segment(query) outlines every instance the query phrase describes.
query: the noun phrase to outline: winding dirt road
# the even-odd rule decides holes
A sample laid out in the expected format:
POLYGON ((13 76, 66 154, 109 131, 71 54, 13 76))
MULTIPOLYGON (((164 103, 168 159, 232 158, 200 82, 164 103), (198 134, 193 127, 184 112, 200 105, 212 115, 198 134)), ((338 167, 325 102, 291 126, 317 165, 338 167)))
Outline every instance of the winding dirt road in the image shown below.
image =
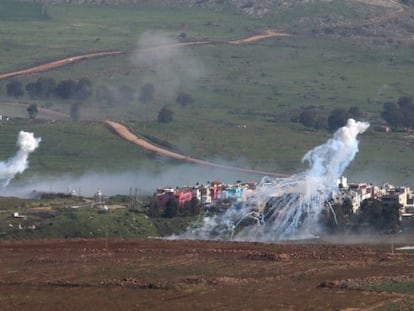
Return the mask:
MULTIPOLYGON (((284 177, 287 175, 275 173, 224 165, 193 158, 159 147, 141 138, 129 131, 127 127, 120 123, 111 120, 107 120, 103 123, 116 134, 123 139, 140 147, 147 151, 151 152, 180 161, 197 164, 205 166, 228 170, 279 177, 284 177)), ((21 70, 2 74, 0 74, 0 79, 4 79, 12 77, 31 74, 45 71, 73 63, 99 57, 126 54, 126 51, 102 51, 94 53, 84 54, 63 59, 21 70)), ((184 42, 180 43, 141 49, 141 51, 150 51, 155 49, 176 47, 183 46, 191 46, 222 43, 234 45, 238 45, 246 43, 251 43, 256 41, 274 37, 288 36, 288 33, 278 32, 271 30, 266 30, 264 33, 238 40, 232 40, 223 42, 205 41, 184 42)), ((57 117, 65 119, 70 118, 67 114, 43 108, 38 108, 41 112, 46 113, 53 117, 57 117)), ((14 104, 26 108, 28 105, 22 104, 14 104)))
MULTIPOLYGON (((118 55, 128 53, 125 51, 116 50, 114 51, 103 51, 92 53, 78 55, 54 61, 43 64, 33 67, 12 72, 0 74, 0 80, 18 76, 27 75, 35 73, 47 71, 56 68, 81 61, 100 57, 118 55)), ((289 34, 272 30, 267 30, 260 34, 248 37, 243 39, 224 41, 223 42, 210 40, 200 41, 182 42, 174 44, 155 46, 139 50, 145 52, 157 49, 191 46, 214 44, 219 44, 219 43, 235 45, 246 43, 251 43, 260 40, 276 37, 288 36, 289 34)))
POLYGON ((180 161, 197 164, 205 166, 228 170, 264 175, 268 175, 276 177, 286 177, 286 175, 258 170, 249 169, 225 165, 220 164, 198 159, 187 156, 162 148, 150 143, 134 134, 124 125, 120 123, 109 120, 104 121, 106 126, 123 139, 144 149, 147 151, 151 152, 180 161))

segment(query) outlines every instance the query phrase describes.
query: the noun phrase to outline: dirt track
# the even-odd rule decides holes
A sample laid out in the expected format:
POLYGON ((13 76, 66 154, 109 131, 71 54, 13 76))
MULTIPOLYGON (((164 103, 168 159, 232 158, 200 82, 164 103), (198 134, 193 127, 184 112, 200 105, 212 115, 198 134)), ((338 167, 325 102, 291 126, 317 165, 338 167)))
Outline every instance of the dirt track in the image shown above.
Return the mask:
MULTIPOLYGON (((74 56, 50 62, 33 67, 12 72, 0 74, 0 79, 4 79, 22 75, 26 75, 45 71, 77 62, 84 60, 88 60, 93 58, 116 55, 122 54, 126 54, 126 51, 101 51, 99 52, 91 53, 74 56)), ((274 37, 288 36, 287 33, 272 31, 274 30, 267 30, 262 34, 256 35, 242 39, 238 40, 232 40, 221 42, 207 40, 205 41, 200 41, 184 42, 168 45, 151 47, 140 50, 141 51, 150 51, 156 49, 179 47, 213 44, 223 43, 235 45, 254 42, 256 41, 274 37)))
MULTIPOLYGON (((413 282, 412 272, 414 268, 413 253, 391 253, 389 246, 301 244, 269 244, 202 241, 173 241, 148 239, 144 240, 66 240, 0 241, 0 310, 7 310, 316 310, 389 310, 379 308, 388 303, 414 303, 413 296, 389 291, 385 292, 369 290, 369 286, 386 282, 413 282)), ((413 310, 395 308, 391 310, 413 310)))
POLYGON ((164 149, 152 144, 130 132, 127 127, 117 122, 109 120, 106 120, 105 123, 111 130, 123 139, 144 149, 148 151, 156 153, 176 160, 181 161, 222 169, 250 173, 273 176, 280 177, 285 177, 286 175, 282 174, 242 168, 224 165, 197 159, 174 152, 164 149))
POLYGON ((104 51, 100 52, 79 55, 43 64, 33 67, 21 70, 8 73, 0 74, 0 79, 4 79, 16 76, 25 75, 41 72, 49 70, 66 65, 88 59, 106 56, 112 55, 125 54, 125 52, 121 51, 104 51))

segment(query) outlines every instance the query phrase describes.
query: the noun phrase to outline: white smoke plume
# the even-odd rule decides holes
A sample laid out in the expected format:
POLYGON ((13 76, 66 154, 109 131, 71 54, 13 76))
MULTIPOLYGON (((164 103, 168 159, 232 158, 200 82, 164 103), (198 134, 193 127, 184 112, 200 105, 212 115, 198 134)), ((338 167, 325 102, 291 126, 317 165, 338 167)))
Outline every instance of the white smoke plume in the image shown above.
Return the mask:
POLYGON ((281 178, 273 179, 265 177, 254 192, 244 199, 242 204, 235 204, 223 214, 205 218, 201 223, 195 225, 184 234, 182 238, 209 239, 229 239, 251 241, 274 241, 292 239, 313 238, 322 232, 319 223, 319 217, 326 203, 337 189, 336 180, 341 177, 346 168, 354 158, 358 150, 358 144, 357 135, 365 132, 370 124, 349 119, 347 125, 337 130, 333 137, 324 144, 317 147, 306 153, 303 160, 309 163, 309 169, 299 174, 294 175, 288 178, 281 178))
POLYGON ((35 138, 33 133, 26 132, 21 130, 18 135, 17 144, 18 148, 19 148, 15 156, 6 161, 0 163, 0 181, 3 187, 7 186, 10 182, 17 174, 22 173, 27 169, 28 165, 28 158, 31 152, 35 151, 41 141, 41 138, 35 138))

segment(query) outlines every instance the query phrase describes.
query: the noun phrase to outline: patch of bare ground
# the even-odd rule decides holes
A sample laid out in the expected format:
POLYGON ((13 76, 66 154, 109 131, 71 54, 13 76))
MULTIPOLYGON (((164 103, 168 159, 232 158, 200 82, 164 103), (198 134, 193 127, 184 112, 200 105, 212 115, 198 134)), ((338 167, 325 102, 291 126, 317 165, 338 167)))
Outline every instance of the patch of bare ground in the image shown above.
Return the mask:
POLYGON ((404 280, 412 279, 414 270, 413 253, 389 253, 389 246, 372 245, 292 244, 270 244, 231 242, 147 239, 121 240, 60 240, 0 241, 0 310, 7 310, 94 310, 241 310, 374 310, 388 303, 401 303, 412 296, 399 293, 374 291, 362 288, 357 289, 354 285, 398 278, 404 280))

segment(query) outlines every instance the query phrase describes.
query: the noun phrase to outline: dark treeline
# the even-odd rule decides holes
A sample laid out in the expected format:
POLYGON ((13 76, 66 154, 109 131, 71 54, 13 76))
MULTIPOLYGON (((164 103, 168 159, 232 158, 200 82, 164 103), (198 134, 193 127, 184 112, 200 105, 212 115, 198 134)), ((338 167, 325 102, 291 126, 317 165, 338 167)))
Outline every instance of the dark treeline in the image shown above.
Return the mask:
POLYGON ((345 199, 344 202, 331 204, 331 208, 325 208, 322 214, 321 221, 329 233, 333 234, 342 233, 397 233, 402 229, 399 215, 400 205, 396 202, 389 203, 376 199, 366 199, 362 201, 359 209, 354 214, 352 207, 352 203, 350 199, 345 199))
POLYGON ((7 83, 6 88, 7 96, 17 98, 24 96, 26 90, 29 97, 33 99, 47 100, 54 96, 59 99, 66 100, 85 100, 92 96, 92 82, 87 78, 82 78, 77 81, 71 79, 67 79, 57 82, 55 79, 42 77, 37 79, 37 81, 27 83, 24 87, 22 82, 14 80, 7 83))
MULTIPOLYGON (((311 106, 301 108, 299 112, 291 118, 291 122, 300 122, 305 128, 335 130, 345 125, 349 118, 359 119, 367 117, 367 114, 361 110, 358 106, 353 106, 347 109, 343 108, 336 108, 330 111, 326 111, 323 107, 311 106)), ((412 96, 400 96, 396 102, 388 101, 382 104, 383 108, 379 115, 382 123, 387 123, 392 129, 414 129, 414 101, 412 96)))

